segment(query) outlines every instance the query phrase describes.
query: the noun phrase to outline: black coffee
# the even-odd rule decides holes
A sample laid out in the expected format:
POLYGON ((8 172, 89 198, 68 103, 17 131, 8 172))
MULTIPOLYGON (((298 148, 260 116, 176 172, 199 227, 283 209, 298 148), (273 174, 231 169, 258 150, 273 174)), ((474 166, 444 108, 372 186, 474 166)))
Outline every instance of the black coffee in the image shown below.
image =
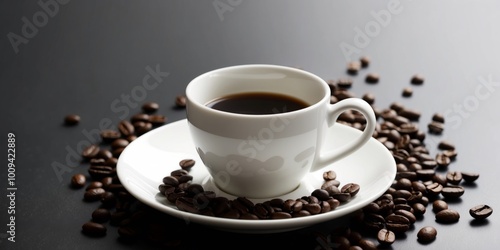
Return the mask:
POLYGON ((214 100, 206 104, 206 106, 217 110, 234 113, 260 115, 282 113, 298 110, 309 106, 307 103, 297 98, 285 95, 273 93, 259 93, 245 93, 228 95, 214 100))

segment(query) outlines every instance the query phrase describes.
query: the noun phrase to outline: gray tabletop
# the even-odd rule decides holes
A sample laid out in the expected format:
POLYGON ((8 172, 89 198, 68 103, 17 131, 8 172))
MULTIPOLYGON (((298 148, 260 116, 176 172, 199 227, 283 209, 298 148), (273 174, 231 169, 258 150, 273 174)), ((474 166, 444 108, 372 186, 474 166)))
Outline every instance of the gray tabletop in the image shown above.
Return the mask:
MULTIPOLYGON (((168 123, 185 118, 185 110, 175 108, 175 97, 182 94, 189 81, 204 72, 225 66, 260 63, 299 67, 326 79, 352 78, 353 85, 350 91, 359 97, 369 92, 376 96, 374 106, 383 109, 396 102, 421 112, 419 126, 425 131, 434 113, 445 115, 445 129, 441 135, 427 134, 426 143, 432 155, 437 154, 437 143, 445 139, 456 145, 459 157, 449 166, 450 170, 476 172, 481 175, 474 185, 465 186, 465 195, 448 205, 462 214, 460 220, 452 224, 438 224, 429 205, 426 214, 392 245, 392 249, 487 249, 497 245, 500 228, 497 211, 480 224, 468 212, 473 205, 487 204, 495 209, 500 208, 500 200, 493 190, 500 190, 498 142, 500 67, 499 2, 495 1, 271 1, 225 0, 197 1, 96 1, 42 0, 38 1, 2 1, 0 9, 0 93, 3 118, 0 127, 5 149, 15 148, 15 167, 7 160, 14 158, 3 152, 4 166, 0 172, 1 185, 0 214, 0 249, 140 249, 157 247, 146 240, 129 244, 119 239, 116 226, 108 225, 107 235, 98 239, 81 234, 81 225, 90 220, 91 213, 100 204, 83 201, 83 189, 70 189, 69 184, 72 174, 87 172, 87 163, 81 163, 79 152, 86 141, 97 140, 97 131, 141 111, 141 104, 151 101, 160 104, 158 112, 168 118, 168 123), (427 245, 417 242, 417 231, 424 226, 434 226, 438 231, 437 240, 427 245), (346 73, 347 63, 368 55, 371 60, 370 66, 353 76, 346 73), (69 127, 62 125, 64 116, 72 113, 81 115, 82 120, 77 126, 69 127), (367 73, 378 73, 381 80, 376 84, 368 84, 363 80, 367 73), (426 80, 422 86, 411 85, 409 81, 414 74, 422 74, 426 80), (402 91, 406 87, 413 87, 412 97, 402 97, 402 91), (9 132, 15 137, 15 145, 9 145, 9 132)), ((248 235, 216 231, 209 226, 172 223, 171 233, 181 240, 180 248, 197 249, 206 247, 275 246, 315 249, 335 246, 321 241, 318 235, 329 235, 336 227, 350 224, 350 219, 346 217, 299 230, 285 233, 248 235)))

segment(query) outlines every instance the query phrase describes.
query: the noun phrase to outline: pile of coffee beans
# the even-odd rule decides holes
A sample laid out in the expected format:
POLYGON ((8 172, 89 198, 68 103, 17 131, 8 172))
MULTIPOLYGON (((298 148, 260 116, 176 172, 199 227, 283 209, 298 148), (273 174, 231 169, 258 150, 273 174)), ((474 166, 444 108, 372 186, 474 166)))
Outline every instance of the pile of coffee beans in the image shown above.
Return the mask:
POLYGON ((200 184, 192 183, 193 178, 189 173, 186 166, 190 168, 194 166, 195 161, 191 159, 184 159, 178 164, 183 168, 172 171, 170 175, 163 178, 163 183, 158 186, 160 194, 164 195, 170 203, 174 204, 179 210, 192 213, 224 218, 252 220, 275 219, 283 219, 308 216, 328 212, 334 210, 343 203, 347 202, 359 192, 360 186, 354 183, 348 183, 340 187, 340 182, 336 180, 337 174, 333 171, 328 171, 323 174, 324 182, 321 188, 315 189, 309 196, 305 196, 294 199, 288 199, 284 200, 279 198, 271 199, 264 202, 255 204, 249 199, 245 197, 238 197, 234 199, 229 199, 222 196, 216 196, 215 191, 205 190, 200 184))
MULTIPOLYGON (((434 157, 425 143, 426 132, 420 129, 418 125, 421 113, 396 102, 392 103, 388 108, 380 110, 373 106, 375 98, 373 94, 367 93, 361 98, 372 105, 378 121, 373 137, 383 144, 392 154, 397 166, 397 173, 392 185, 382 196, 353 215, 353 226, 334 231, 329 235, 323 234, 320 238, 324 246, 335 245, 342 249, 376 249, 376 244, 369 240, 363 240, 360 233, 353 230, 355 228, 366 235, 377 239, 380 246, 385 247, 392 244, 399 238, 405 238, 404 234, 412 228, 414 223, 426 214, 428 205, 432 203, 432 209, 437 223, 450 224, 458 222, 460 218, 460 213, 448 206, 448 201, 455 201, 464 195, 466 188, 461 184, 470 185, 479 178, 479 174, 464 171, 450 170, 449 166, 456 158, 458 154, 453 144, 448 141, 440 141, 437 146, 439 151, 434 157)), ((357 112, 346 112, 340 116, 337 122, 362 130, 366 122, 363 116, 357 112)), ((356 96, 331 80, 326 80, 332 91, 331 104, 346 98, 356 96)), ((427 127, 430 134, 440 134, 444 132, 445 122, 442 114, 435 113, 427 127)), ((492 208, 482 203, 470 209, 469 214, 478 221, 484 219, 492 214, 492 208)), ((430 226, 424 226, 417 232, 417 239, 421 242, 429 243, 437 237, 437 230, 430 226)), ((409 82, 413 85, 421 85, 425 82, 423 75, 415 74, 409 82)), ((378 74, 368 73, 365 79, 366 83, 376 83, 380 80, 378 74)), ((403 90, 403 97, 410 97, 414 91, 409 87, 403 90)))

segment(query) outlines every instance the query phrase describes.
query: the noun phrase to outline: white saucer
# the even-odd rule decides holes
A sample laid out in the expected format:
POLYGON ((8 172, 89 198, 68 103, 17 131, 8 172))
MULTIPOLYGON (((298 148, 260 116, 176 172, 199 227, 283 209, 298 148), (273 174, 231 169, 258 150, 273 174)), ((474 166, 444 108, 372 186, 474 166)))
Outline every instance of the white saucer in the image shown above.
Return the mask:
MULTIPOLYGON (((358 210, 379 197, 389 188, 395 178, 396 166, 392 155, 383 145, 373 138, 358 151, 322 170, 310 173, 302 182, 298 188, 290 193, 279 197, 283 199, 296 199, 310 194, 315 189, 320 187, 323 182, 322 173, 329 169, 334 170, 341 185, 351 182, 359 184, 361 188, 358 194, 348 202, 341 205, 334 210, 329 212, 305 217, 276 220, 243 220, 212 217, 190 213, 178 210, 175 205, 168 202, 164 196, 160 195, 158 187, 162 182, 163 177, 170 175, 171 171, 180 169, 179 162, 183 159, 193 159, 197 162, 190 172, 193 177, 193 182, 202 184, 206 190, 215 191, 218 196, 225 196, 230 199, 235 197, 218 190, 212 183, 207 171, 195 150, 188 128, 186 119, 164 125, 141 136, 126 147, 119 158, 117 166, 117 173, 121 182, 128 191, 140 201, 156 209, 189 222, 201 224, 221 230, 243 233, 268 233, 289 231, 299 229, 336 218, 358 210)), ((327 147, 336 147, 360 135, 360 131, 344 125, 336 124, 329 131, 327 141, 331 142, 327 147)), ((251 200, 257 203, 265 200, 251 200)))

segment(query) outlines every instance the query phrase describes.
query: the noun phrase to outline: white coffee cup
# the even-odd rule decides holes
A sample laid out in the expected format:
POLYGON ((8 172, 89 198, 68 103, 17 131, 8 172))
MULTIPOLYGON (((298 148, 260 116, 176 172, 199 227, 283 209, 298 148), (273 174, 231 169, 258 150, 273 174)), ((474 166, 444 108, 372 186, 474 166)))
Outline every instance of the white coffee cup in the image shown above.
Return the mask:
POLYGON ((198 153, 218 188, 232 195, 251 198, 268 198, 283 195, 296 189, 305 175, 312 171, 319 170, 359 149, 371 138, 376 124, 375 114, 370 105, 358 98, 350 98, 330 105, 331 92, 328 84, 318 76, 303 70, 283 66, 258 64, 234 66, 218 69, 202 74, 191 81, 186 88, 187 104, 187 118, 191 135, 198 153), (277 93, 295 97, 306 102, 310 106, 297 110, 288 112, 262 115, 233 113, 210 108, 206 104, 216 99, 233 94, 254 92, 277 93), (364 130, 358 138, 341 147, 328 152, 322 150, 325 134, 341 113, 348 110, 355 110, 363 114, 367 121, 364 130))

